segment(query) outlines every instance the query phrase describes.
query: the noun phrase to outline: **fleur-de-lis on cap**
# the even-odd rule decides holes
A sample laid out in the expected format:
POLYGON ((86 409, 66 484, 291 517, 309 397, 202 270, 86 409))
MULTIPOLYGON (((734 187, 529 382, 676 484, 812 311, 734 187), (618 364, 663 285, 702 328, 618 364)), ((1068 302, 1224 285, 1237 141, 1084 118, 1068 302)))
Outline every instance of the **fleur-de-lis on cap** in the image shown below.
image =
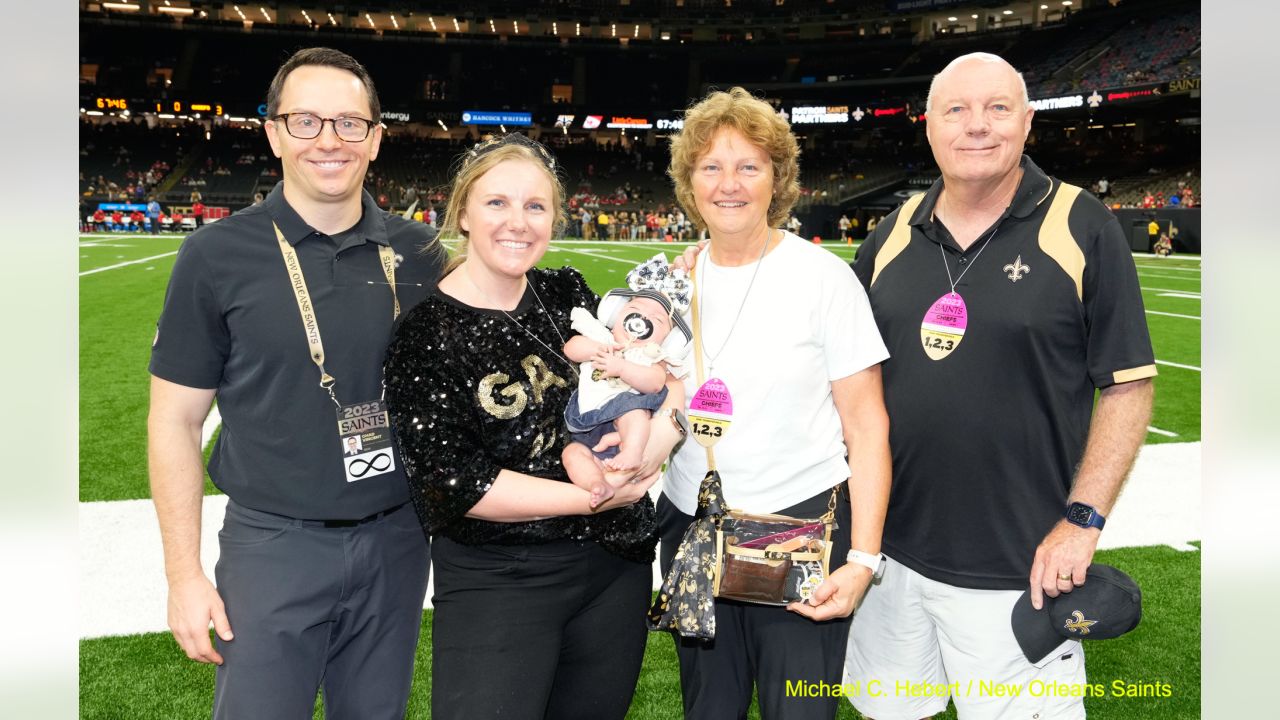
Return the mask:
POLYGON ((692 286, 685 271, 671 267, 663 254, 659 253, 649 260, 637 266, 627 276, 627 283, 631 290, 653 290, 665 295, 671 302, 676 313, 686 313, 691 302, 692 286))

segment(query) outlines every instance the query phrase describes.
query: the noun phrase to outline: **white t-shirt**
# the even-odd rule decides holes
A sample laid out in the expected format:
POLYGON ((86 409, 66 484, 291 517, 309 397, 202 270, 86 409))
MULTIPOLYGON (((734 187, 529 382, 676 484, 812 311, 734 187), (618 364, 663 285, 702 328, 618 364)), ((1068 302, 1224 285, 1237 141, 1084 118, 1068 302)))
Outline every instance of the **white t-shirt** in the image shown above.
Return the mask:
MULTIPOLYGON (((725 382, 733 401, 733 421, 713 450, 729 507, 754 512, 776 512, 822 492, 847 479, 849 473, 841 424, 831 394, 831 383, 888 359, 888 354, 874 321, 867 296, 850 267, 830 252, 787 232, 782 242, 764 257, 748 297, 746 292, 757 263, 734 267, 715 266, 708 250, 699 255, 696 279, 701 310, 705 378, 716 377, 725 382), (730 328, 741 306, 741 315, 730 336, 730 328)), ((692 515, 696 509, 698 489, 708 466, 705 449, 690 437, 673 457, 664 478, 663 490, 680 511, 692 515)), ((686 362, 691 371, 685 380, 687 402, 692 400, 699 386, 692 354, 686 362)))

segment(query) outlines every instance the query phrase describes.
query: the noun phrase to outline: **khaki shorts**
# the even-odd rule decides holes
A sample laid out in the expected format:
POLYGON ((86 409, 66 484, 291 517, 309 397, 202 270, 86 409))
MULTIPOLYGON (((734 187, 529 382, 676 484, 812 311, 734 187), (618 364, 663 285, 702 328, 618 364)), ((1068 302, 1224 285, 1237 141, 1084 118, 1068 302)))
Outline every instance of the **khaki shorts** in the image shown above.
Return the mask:
POLYGON ((960 719, 1072 720, 1085 717, 1082 692, 1087 692, 1083 650, 1078 641, 1067 640, 1039 667, 1028 662, 1011 631, 1011 610, 1023 591, 969 590, 930 580, 890 558, 881 581, 871 587, 853 618, 846 658, 844 693, 859 712, 876 720, 918 720, 944 711, 949 701, 955 702, 960 719))

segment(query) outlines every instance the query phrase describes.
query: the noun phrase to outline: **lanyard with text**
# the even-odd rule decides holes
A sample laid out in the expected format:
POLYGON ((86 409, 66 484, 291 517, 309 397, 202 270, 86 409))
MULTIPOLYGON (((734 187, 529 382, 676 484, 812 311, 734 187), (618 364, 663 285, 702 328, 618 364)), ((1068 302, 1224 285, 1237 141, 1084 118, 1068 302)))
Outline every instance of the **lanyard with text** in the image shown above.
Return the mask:
MULTIPOLYGON (((311 357, 321 372, 320 385, 328 391, 335 404, 339 404, 333 390, 336 379, 325 371, 324 364, 325 356, 315 311, 296 252, 283 235, 279 228, 273 222, 273 225, 289 276, 290 283, 299 308, 311 353, 311 357)), ((379 246, 380 262, 393 296, 393 321, 401 313, 395 282, 395 252, 390 246, 379 246)))
MULTIPOLYGON (((338 409, 337 420, 345 477, 348 483, 387 473, 395 469, 388 415, 383 398, 344 405, 339 402, 334 391, 336 379, 325 370, 324 363, 325 355, 315 311, 297 254, 278 227, 272 223, 300 312, 312 359, 321 372, 320 386, 326 390, 338 409)), ((395 283, 395 252, 388 246, 379 246, 380 262, 393 296, 393 321, 401 313, 395 283)), ((382 391, 385 397, 385 381, 382 391)))

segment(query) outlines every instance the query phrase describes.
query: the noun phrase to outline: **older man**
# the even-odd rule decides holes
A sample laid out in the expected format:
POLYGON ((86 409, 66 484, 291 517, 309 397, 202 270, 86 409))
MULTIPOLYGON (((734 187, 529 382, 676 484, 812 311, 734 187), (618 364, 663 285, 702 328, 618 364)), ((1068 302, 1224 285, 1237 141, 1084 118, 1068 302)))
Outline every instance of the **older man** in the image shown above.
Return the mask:
POLYGON ((169 590, 169 623, 178 644, 192 660, 217 664, 214 718, 310 718, 319 686, 323 687, 326 718, 401 718, 405 715, 428 575, 429 548, 413 510, 383 404, 383 359, 395 319, 422 299, 438 279, 441 257, 433 230, 378 209, 362 184, 382 140, 378 100, 371 77, 355 59, 334 49, 302 49, 281 66, 267 93, 266 139, 283 166, 283 181, 263 201, 192 233, 177 254, 152 350, 149 455, 152 492, 160 524, 169 590), (215 396, 224 423, 208 467, 211 479, 228 497, 214 587, 199 562, 203 481, 201 426, 215 396), (209 623, 216 629, 217 647, 210 642, 209 623))
POLYGON ((944 710, 951 695, 962 718, 1083 718, 1082 698, 1025 692, 1032 680, 1079 685, 1085 681, 1082 647, 1070 640, 1035 665, 1023 655, 1010 627, 1011 607, 1029 587, 1035 607, 1084 583, 1103 525, 1145 436, 1156 371, 1134 265, 1123 230, 1114 216, 1090 194, 1047 175, 1023 154, 1033 115, 1021 75, 998 56, 977 53, 957 58, 933 79, 928 102, 927 135, 942 178, 886 218, 861 248, 853 267, 865 287, 892 358, 884 364, 885 402, 891 419, 894 485, 884 532, 884 552, 890 558, 881 584, 870 590, 852 625, 846 679, 881 691, 850 698, 859 711, 878 720, 923 718, 944 710), (1021 683, 1020 697, 1000 697, 980 692, 981 683, 1021 683), (950 693, 912 693, 921 683, 954 688, 950 693))

